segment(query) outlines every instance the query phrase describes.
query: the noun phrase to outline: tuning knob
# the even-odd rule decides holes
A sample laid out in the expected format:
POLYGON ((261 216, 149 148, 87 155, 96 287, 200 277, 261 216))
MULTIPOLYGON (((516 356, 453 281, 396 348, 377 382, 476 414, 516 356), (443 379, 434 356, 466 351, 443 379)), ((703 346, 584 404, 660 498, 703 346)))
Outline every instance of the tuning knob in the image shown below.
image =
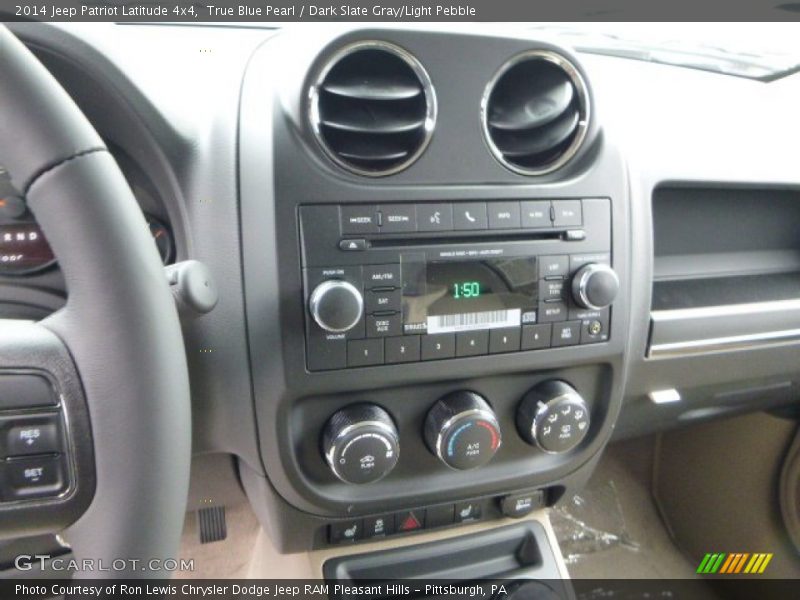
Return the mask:
POLYGON ((537 446, 545 452, 555 454, 568 452, 579 445, 587 435, 590 423, 589 410, 587 404, 575 389, 564 381, 548 380, 535 386, 523 398, 517 413, 517 426, 522 437, 529 443, 537 446))
POLYGON ((309 310, 316 323, 325 330, 334 333, 343 333, 354 327, 360 321, 363 311, 363 297, 361 293, 355 286, 348 282, 340 280, 328 280, 319 284, 313 291, 309 299, 309 310))
POLYGON ((578 305, 586 309, 599 310, 610 306, 613 302, 619 289, 619 279, 615 272, 609 265, 592 263, 584 266, 576 272, 572 280, 572 294, 575 301, 578 305))
POLYGON ((383 409, 373 404, 355 404, 338 411, 329 419, 323 434, 323 452, 330 468, 339 479, 347 483, 361 484, 374 482, 386 476, 396 465, 399 455, 399 436, 391 416, 383 409))
POLYGON ((467 391, 458 391, 447 395, 436 402, 427 415, 424 428, 425 439, 429 448, 440 460, 453 469, 463 470, 475 468, 486 464, 495 454, 501 443, 501 433, 495 414, 485 399, 475 392, 467 391))

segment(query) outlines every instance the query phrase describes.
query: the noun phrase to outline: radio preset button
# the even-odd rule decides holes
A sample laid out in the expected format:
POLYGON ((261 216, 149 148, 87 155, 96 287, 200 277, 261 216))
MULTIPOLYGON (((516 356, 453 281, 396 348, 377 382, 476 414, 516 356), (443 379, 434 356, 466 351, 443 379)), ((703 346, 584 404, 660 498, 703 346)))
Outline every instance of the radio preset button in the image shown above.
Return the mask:
POLYGON ((521 204, 521 224, 523 228, 548 228, 552 227, 552 222, 550 213, 551 205, 550 201, 523 201, 521 204))
POLYGON ((515 229, 520 227, 521 223, 520 210, 520 206, 519 202, 492 202, 488 204, 488 221, 490 229, 515 229))
POLYGON ((487 211, 487 207, 486 203, 461 203, 453 205, 454 230, 484 230, 488 228, 487 211))
POLYGON ((400 337, 390 337, 385 339, 385 361, 387 364, 392 363, 397 363, 416 362, 420 360, 420 336, 402 336, 400 337))
POLYGON ((434 204, 416 204, 418 232, 428 232, 453 231, 453 209, 452 204, 440 203, 434 204))
POLYGON ((460 332, 456 334, 456 357, 466 357, 487 354, 489 343, 489 330, 476 331, 460 332))
POLYGON ((399 289, 393 289, 391 290, 383 290, 367 291, 365 294, 365 305, 367 313, 371 313, 385 311, 392 311, 399 312, 401 308, 402 291, 399 289))
POLYGON ((395 314, 391 315, 371 315, 366 318, 366 327, 367 337, 372 338, 376 337, 399 336, 402 332, 402 326, 400 314, 395 314))
POLYGON ((553 324, 552 341, 552 346, 556 347, 576 345, 580 342, 581 332, 581 321, 568 321, 560 323, 553 324))
POLYGON ((520 350, 520 341, 521 335, 520 328, 516 327, 512 328, 502 328, 490 330, 489 353, 501 353, 512 352, 520 350))
POLYGON ((396 205, 382 205, 380 209, 381 216, 380 227, 380 233, 390 233, 413 232, 417 230, 417 220, 415 208, 413 204, 401 204, 396 205))
POLYGON ((567 227, 578 226, 582 224, 582 206, 580 200, 558 200, 553 201, 554 213, 554 227, 567 227))
POLYGON ((363 266, 363 280, 366 289, 385 287, 393 287, 397 288, 401 287, 400 264, 385 265, 363 266))
POLYGON ((341 207, 341 229, 343 234, 353 234, 376 233, 379 231, 378 222, 378 211, 377 206, 371 205, 350 205, 341 207))
POLYGON ((444 359, 455 357, 456 344, 454 333, 442 333, 444 334, 423 335, 421 339, 421 356, 423 361, 444 359))
POLYGON ((566 303, 559 301, 554 302, 544 302, 539 304, 539 321, 543 323, 562 321, 566 320, 567 316, 567 307, 566 303))
POLYGON ((549 348, 551 344, 552 325, 549 323, 544 324, 523 326, 522 331, 521 350, 532 350, 545 348, 549 348))
POLYGON ((569 269, 569 257, 566 255, 559 255, 555 256, 547 256, 539 257, 539 277, 543 279, 550 277, 559 276, 564 277, 568 275, 569 269))
POLYGON ((355 367, 370 366, 383 364, 384 360, 384 344, 382 338, 372 338, 374 339, 356 340, 349 340, 347 343, 347 367, 355 367))

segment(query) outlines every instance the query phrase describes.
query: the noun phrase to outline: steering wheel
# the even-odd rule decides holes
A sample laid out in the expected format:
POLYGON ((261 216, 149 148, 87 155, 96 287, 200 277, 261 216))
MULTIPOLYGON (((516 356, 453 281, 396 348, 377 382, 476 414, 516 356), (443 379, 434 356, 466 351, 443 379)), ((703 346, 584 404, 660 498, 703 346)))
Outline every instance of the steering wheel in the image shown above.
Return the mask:
MULTIPOLYGON (((185 352, 178 316, 159 257, 141 211, 116 162, 84 115, 48 71, 9 30, 0 24, 0 163, 9 173, 15 188, 23 193, 59 261, 69 292, 64 308, 38 323, 0 319, 0 376, 19 385, 46 379, 52 387, 65 429, 68 485, 60 495, 0 502, 0 530, 3 536, 60 531, 80 564, 113 566, 110 571, 80 571, 78 577, 123 577, 164 576, 151 569, 176 556, 186 508, 191 448, 190 392, 185 352), (41 377, 19 378, 19 374, 34 374, 41 377)), ((33 390, 17 389, 22 397, 33 390)))

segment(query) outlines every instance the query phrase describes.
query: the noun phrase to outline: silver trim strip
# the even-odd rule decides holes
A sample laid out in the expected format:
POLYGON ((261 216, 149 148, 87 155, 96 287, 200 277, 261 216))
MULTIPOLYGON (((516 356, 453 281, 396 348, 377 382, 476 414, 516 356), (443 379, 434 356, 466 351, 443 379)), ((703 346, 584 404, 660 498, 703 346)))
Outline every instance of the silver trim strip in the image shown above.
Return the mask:
POLYGON ((714 352, 726 352, 753 349, 761 347, 779 345, 800 342, 800 329, 793 329, 779 331, 724 337, 661 344, 650 346, 648 358, 672 358, 714 352))
POLYGON ((437 99, 431 79, 424 67, 411 53, 392 43, 376 40, 366 40, 347 45, 335 52, 325 63, 308 92, 308 117, 311 128, 317 142, 327 157, 338 166, 354 174, 369 177, 382 177, 396 174, 406 169, 419 159, 428 146, 432 138, 437 117, 437 99), (420 81, 426 100, 425 136, 419 147, 409 158, 392 168, 380 171, 371 171, 360 168, 342 159, 326 143, 323 136, 319 111, 320 88, 331 69, 342 59, 350 54, 365 49, 378 49, 394 54, 405 62, 414 72, 420 81))
POLYGON ((516 55, 503 64, 490 80, 485 89, 481 100, 480 113, 480 119, 484 138, 491 153, 498 162, 509 170, 522 175, 531 176, 538 176, 547 174, 557 170, 563 166, 575 156, 585 140, 588 132, 591 115, 588 88, 583 77, 577 68, 563 56, 554 52, 546 50, 529 50, 516 55), (488 124, 488 105, 490 97, 499 79, 510 69, 520 63, 530 59, 545 60, 561 68, 571 80, 577 92, 580 106, 580 118, 577 126, 578 132, 574 140, 562 155, 554 161, 538 169, 527 169, 514 164, 507 161, 502 153, 495 145, 490 134, 488 124))
POLYGON ((651 317, 654 322, 667 322, 680 320, 730 316, 739 316, 751 314, 792 310, 800 310, 800 298, 787 300, 714 306, 682 309, 660 310, 651 312, 651 317))

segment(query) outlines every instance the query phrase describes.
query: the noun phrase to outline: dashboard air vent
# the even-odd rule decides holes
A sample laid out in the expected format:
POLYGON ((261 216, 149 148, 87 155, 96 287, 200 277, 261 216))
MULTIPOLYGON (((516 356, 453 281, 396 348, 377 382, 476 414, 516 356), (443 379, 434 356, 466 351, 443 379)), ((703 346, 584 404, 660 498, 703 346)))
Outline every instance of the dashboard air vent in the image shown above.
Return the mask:
POLYGON ((589 120, 589 106, 587 89, 582 76, 574 66, 562 56, 548 51, 530 51, 516 57, 504 65, 485 90, 482 107, 482 118, 485 136, 492 153, 507 168, 524 175, 542 175, 560 168, 575 155, 586 137, 589 120))
POLYGON ((410 166, 424 151, 432 135, 436 117, 436 99, 429 77, 418 61, 406 51, 390 43, 371 41, 357 43, 344 48, 328 61, 310 91, 310 117, 312 128, 323 150, 338 165, 356 174, 368 176, 382 176, 394 174, 410 166))

